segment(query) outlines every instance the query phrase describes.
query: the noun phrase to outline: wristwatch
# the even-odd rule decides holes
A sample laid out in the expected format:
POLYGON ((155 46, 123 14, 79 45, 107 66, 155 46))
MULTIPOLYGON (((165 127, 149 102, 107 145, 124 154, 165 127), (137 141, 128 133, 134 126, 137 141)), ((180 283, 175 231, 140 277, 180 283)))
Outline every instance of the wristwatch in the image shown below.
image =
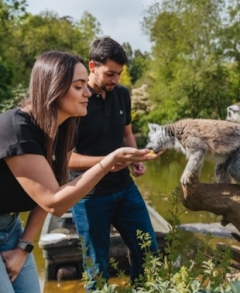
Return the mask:
POLYGON ((17 245, 17 247, 19 247, 28 253, 31 253, 34 247, 34 244, 32 242, 21 239, 19 239, 19 241, 17 245))

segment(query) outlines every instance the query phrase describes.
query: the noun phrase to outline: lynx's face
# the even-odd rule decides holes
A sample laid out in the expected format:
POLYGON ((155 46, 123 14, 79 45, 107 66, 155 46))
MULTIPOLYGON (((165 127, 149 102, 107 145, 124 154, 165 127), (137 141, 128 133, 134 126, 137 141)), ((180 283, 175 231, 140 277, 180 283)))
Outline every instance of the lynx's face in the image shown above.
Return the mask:
POLYGON ((228 107, 227 108, 227 115, 226 120, 237 123, 240 123, 240 104, 234 104, 228 107))
POLYGON ((170 136, 169 135, 166 130, 164 126, 162 126, 155 124, 148 124, 149 129, 148 138, 148 143, 146 146, 146 148, 151 149, 156 153, 157 153, 161 150, 171 148, 175 147, 174 146, 174 138, 170 136))

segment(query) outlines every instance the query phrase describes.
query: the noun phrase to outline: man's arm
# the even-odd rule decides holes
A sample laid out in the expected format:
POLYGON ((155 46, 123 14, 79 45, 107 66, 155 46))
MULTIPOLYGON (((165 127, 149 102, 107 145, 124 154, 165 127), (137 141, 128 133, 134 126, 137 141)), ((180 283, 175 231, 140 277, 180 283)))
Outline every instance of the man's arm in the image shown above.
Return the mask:
POLYGON ((132 147, 137 148, 137 144, 134 136, 132 130, 132 128, 131 124, 129 124, 125 126, 124 131, 124 136, 123 138, 124 142, 124 146, 132 147))
POLYGON ((69 161, 68 165, 69 169, 76 171, 85 171, 87 170, 99 162, 103 159, 103 156, 88 156, 73 152, 72 151, 69 155, 69 161))
MULTIPOLYGON (((104 158, 103 156, 89 156, 76 153, 72 151, 72 152, 69 153, 69 160, 68 167, 70 170, 77 171, 85 171, 87 170, 96 164, 104 158)), ((137 146, 135 138, 132 132, 132 129, 131 124, 125 126, 124 133, 124 138, 123 136, 124 144, 125 146, 137 148, 137 146)), ((118 165, 114 166, 110 171, 115 172, 120 170, 125 167, 126 167, 126 164, 120 163, 118 165)))
MULTIPOLYGON (((104 157, 102 156, 88 156, 73 152, 72 152, 70 153, 69 154, 69 160, 68 167, 70 170, 77 171, 85 171, 87 170, 101 161, 104 157)), ((126 167, 128 164, 127 162, 125 163, 122 162, 117 164, 111 168, 110 172, 116 172, 126 167)))
MULTIPOLYGON (((133 134, 131 124, 129 124, 125 126, 124 133, 124 139, 123 137, 124 142, 124 146, 127 146, 137 148, 137 145, 136 140, 133 134)), ((136 162, 131 164, 132 174, 132 175, 136 177, 140 176, 144 174, 146 169, 143 163, 141 162, 136 162)))

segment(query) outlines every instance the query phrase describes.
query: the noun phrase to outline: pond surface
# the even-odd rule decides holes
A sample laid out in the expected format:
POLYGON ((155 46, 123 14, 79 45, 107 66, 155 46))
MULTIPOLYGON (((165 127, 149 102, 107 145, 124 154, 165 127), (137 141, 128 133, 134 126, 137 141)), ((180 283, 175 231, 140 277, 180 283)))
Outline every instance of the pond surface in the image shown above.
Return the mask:
MULTIPOLYGON (((162 215, 166 220, 169 216, 169 210, 171 210, 171 195, 175 188, 180 186, 180 179, 185 167, 187 161, 183 155, 174 151, 166 150, 160 157, 153 161, 148 162, 145 164, 147 169, 145 175, 135 179, 135 181, 142 193, 152 207, 162 215)), ((221 217, 208 212, 199 212, 186 210, 186 208, 182 206, 182 208, 185 212, 181 215, 181 223, 190 223, 199 222, 203 223, 216 222, 220 221, 221 217)), ((205 183, 215 182, 214 171, 214 163, 206 161, 203 166, 199 180, 205 183)))
MULTIPOLYGON (((181 154, 168 150, 158 158, 156 160, 146 163, 147 169, 145 175, 134 179, 146 201, 159 213, 167 220, 170 216, 170 210, 172 210, 172 193, 176 187, 180 187, 180 178, 186 164, 186 158, 181 154)), ((42 292, 45 293, 65 292, 72 293, 81 293, 86 292, 81 281, 63 281, 59 282, 55 281, 45 281, 45 261, 43 257, 42 250, 38 246, 38 240, 37 238, 35 245, 34 253, 37 265, 42 292)), ((207 223, 220 222, 221 217, 205 211, 195 212, 188 210, 183 206, 179 206, 183 212, 180 217, 181 223, 207 223)), ((202 235, 186 232, 188 236, 183 239, 182 247, 187 247, 188 253, 193 255, 198 250, 200 241, 202 235)), ((201 172, 200 181, 207 183, 214 182, 214 164, 210 162, 205 162, 201 172)), ((240 244, 231 238, 218 238, 214 237, 212 243, 222 242, 231 245, 237 245, 240 244)), ((127 282, 129 279, 121 280, 111 278, 110 282, 119 284, 122 282, 127 282)), ((22 212, 21 217, 24 223, 26 220, 27 214, 22 212)))

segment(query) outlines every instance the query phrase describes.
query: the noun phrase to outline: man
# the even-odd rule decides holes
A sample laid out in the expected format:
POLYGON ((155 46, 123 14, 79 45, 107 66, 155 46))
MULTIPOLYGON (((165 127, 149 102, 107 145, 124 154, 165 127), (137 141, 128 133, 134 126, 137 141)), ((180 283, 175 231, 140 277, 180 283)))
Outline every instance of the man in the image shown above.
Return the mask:
MULTIPOLYGON (((73 215, 79 235, 83 237, 86 248, 85 258, 89 256, 95 267, 88 270, 89 277, 92 277, 92 270, 102 274, 103 279, 109 279, 108 267, 109 255, 110 230, 111 224, 118 230, 130 251, 131 263, 130 275, 132 283, 143 271, 143 264, 144 252, 140 247, 136 234, 137 230, 150 234, 152 240, 151 251, 156 252, 158 248, 154 232, 144 201, 135 184, 126 165, 115 165, 86 197, 72 208, 73 215)), ((75 146, 76 152, 71 156, 69 164, 71 179, 78 175, 80 171, 85 171, 95 164, 112 151, 123 146, 137 147, 131 126, 131 104, 129 92, 125 87, 118 85, 119 79, 125 65, 128 61, 124 50, 118 43, 110 38, 104 38, 94 42, 90 50, 89 60, 89 68, 90 72, 88 85, 92 95, 89 100, 88 109, 88 114, 80 120, 78 141, 75 146)), ((145 173, 144 163, 138 162, 131 165, 132 176, 139 176, 145 173)), ((88 289, 94 289, 94 283, 88 289)))

